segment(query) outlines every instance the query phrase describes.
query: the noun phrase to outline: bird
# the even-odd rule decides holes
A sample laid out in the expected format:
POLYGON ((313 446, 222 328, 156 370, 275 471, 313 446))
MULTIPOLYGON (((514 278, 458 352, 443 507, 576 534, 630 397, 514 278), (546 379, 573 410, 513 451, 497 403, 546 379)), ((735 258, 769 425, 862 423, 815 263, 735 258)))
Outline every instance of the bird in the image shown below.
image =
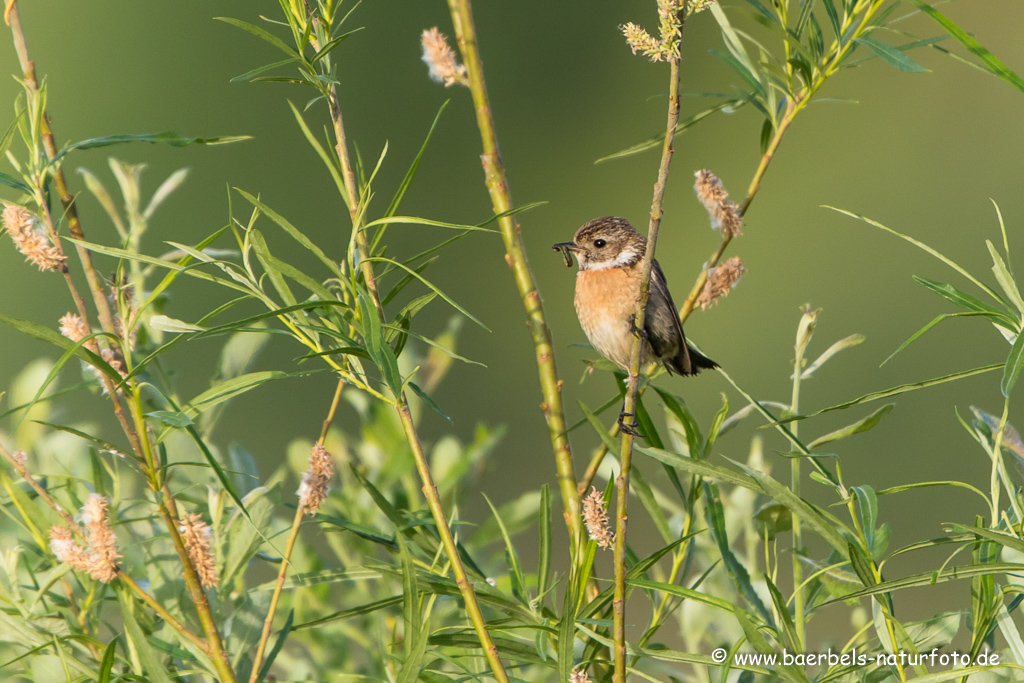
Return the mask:
MULTIPOLYGON (((624 218, 608 216, 591 220, 577 230, 572 241, 554 244, 552 248, 562 253, 568 267, 572 266, 572 254, 580 265, 576 280, 574 303, 580 323, 589 341, 601 355, 628 373, 633 336, 638 335, 642 338, 641 365, 657 360, 668 372, 686 376, 697 375, 701 370, 719 367, 718 363, 703 355, 687 343, 676 307, 672 299, 664 272, 656 259, 652 263, 650 293, 642 331, 635 326, 635 317, 639 301, 643 259, 648 241, 624 218)), ((630 414, 621 412, 618 423, 622 431, 638 436, 635 429, 623 422, 630 414)))

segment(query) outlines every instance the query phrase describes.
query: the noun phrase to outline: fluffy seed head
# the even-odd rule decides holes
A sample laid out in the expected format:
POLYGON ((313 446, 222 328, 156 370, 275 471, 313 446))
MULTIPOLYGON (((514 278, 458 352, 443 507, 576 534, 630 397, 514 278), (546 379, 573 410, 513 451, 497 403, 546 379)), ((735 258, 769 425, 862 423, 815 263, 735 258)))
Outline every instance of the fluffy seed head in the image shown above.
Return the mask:
POLYGON ((15 461, 18 465, 23 467, 26 463, 28 458, 27 453, 23 450, 17 450, 12 454, 15 461))
POLYGON ((576 667, 572 671, 569 679, 569 683, 591 683, 591 680, 585 668, 580 668, 576 667))
POLYGON ((59 319, 59 325, 60 333, 67 338, 76 343, 80 341, 89 334, 89 330, 88 326, 80 316, 69 312, 59 319))
POLYGON ((83 548, 75 541, 69 528, 61 526, 55 526, 50 529, 51 542, 50 547, 56 557, 76 570, 85 572, 98 581, 108 583, 116 577, 117 569, 117 561, 121 556, 117 549, 115 536, 110 526, 107 513, 108 503, 106 498, 95 493, 90 496, 77 515, 77 521, 85 527, 87 547, 83 548))
POLYGON ((38 218, 21 205, 5 204, 3 215, 3 222, 17 249, 31 262, 38 266, 41 271, 54 271, 62 269, 66 261, 66 257, 50 242, 38 218))
POLYGON ((722 229, 724 233, 734 237, 742 234, 741 230, 742 220, 738 206, 731 200, 721 181, 715 174, 708 170, 701 170, 696 172, 696 182, 694 188, 698 198, 708 212, 712 229, 722 229))
POLYGON ((736 285, 741 277, 746 273, 746 269, 743 265, 739 257, 732 257, 717 267, 709 269, 706 282, 696 302, 703 310, 712 305, 720 297, 726 296, 736 285))
POLYGON ((596 541, 599 546, 606 549, 612 546, 614 539, 614 535, 611 531, 602 494, 593 486, 591 491, 583 502, 583 517, 590 539, 596 541))
POLYGON ((658 0, 659 28, 660 38, 655 38, 637 24, 629 23, 623 25, 621 29, 633 53, 641 52, 654 62, 679 58, 679 49, 682 26, 681 12, 686 8, 686 0, 658 0))
POLYGON ((189 556, 196 569, 204 588, 211 588, 217 584, 218 578, 215 561, 210 546, 211 531, 198 514, 185 514, 180 520, 179 530, 188 551, 189 556))
POLYGON ((81 522, 85 525, 88 537, 90 566, 88 570, 93 578, 106 583, 111 581, 116 575, 116 561, 121 557, 117 550, 116 543, 116 538, 110 526, 107 516, 108 501, 105 497, 92 493, 82 508, 80 514, 81 522))
POLYGON ((85 550, 73 540, 71 532, 67 527, 59 526, 53 526, 50 530, 50 549, 60 561, 70 565, 73 569, 81 571, 88 571, 89 565, 89 557, 85 550))
POLYGON ((315 515, 326 498, 329 491, 329 482, 334 473, 333 459, 329 452, 320 444, 314 444, 309 460, 309 468, 303 477, 297 493, 300 505, 311 515, 315 515))
POLYGON ((422 59, 428 66, 430 77, 437 82, 443 83, 447 88, 457 83, 468 87, 468 78, 465 66, 458 63, 455 53, 447 43, 447 37, 438 31, 437 27, 422 31, 421 42, 423 54, 422 59))

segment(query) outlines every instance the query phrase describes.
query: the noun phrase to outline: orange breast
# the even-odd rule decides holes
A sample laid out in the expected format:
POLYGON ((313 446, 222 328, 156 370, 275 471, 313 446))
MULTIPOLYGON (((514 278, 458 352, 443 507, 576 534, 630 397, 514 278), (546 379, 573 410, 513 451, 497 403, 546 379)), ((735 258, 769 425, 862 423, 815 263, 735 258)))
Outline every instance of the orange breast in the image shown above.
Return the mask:
POLYGON ((575 295, 575 305, 582 328, 595 349, 608 359, 624 369, 628 367, 632 335, 630 329, 630 322, 635 311, 639 290, 639 276, 632 269, 608 268, 606 269, 580 271, 577 276, 575 295))

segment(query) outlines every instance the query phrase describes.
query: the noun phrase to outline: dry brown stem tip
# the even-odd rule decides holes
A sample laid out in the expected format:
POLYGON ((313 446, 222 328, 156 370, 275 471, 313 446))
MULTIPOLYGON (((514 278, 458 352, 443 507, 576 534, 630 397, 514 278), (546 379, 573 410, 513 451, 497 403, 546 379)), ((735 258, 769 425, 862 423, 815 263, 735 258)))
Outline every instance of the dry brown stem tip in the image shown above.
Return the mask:
POLYGON ((333 459, 329 452, 320 444, 314 444, 309 460, 309 468, 303 476, 299 489, 297 490, 300 506, 311 515, 315 515, 327 497, 329 490, 329 482, 334 473, 333 459))
POLYGON ((198 514, 185 514, 180 520, 179 529, 191 560, 196 569, 204 588, 211 588, 217 585, 218 579, 215 560, 211 551, 210 542, 211 530, 198 514))
POLYGON ((447 87, 457 84, 469 86, 466 67, 458 63, 455 53, 447 43, 447 37, 439 31, 436 27, 422 31, 421 42, 423 54, 422 59, 428 66, 430 77, 437 82, 442 83, 447 87))
POLYGON ((698 198, 708 212, 712 229, 722 229, 724 234, 734 237, 741 234, 742 217, 738 206, 731 200, 721 181, 715 174, 708 170, 700 170, 695 173, 696 181, 694 188, 698 198))
POLYGON ((41 271, 54 271, 61 270, 66 262, 66 258, 58 248, 53 245, 47 236, 40 220, 23 206, 12 204, 5 204, 3 215, 4 226, 11 237, 17 249, 31 262, 38 266, 41 271))
POLYGON ((703 310, 714 303, 719 298, 727 295, 736 285, 741 277, 746 273, 746 269, 743 265, 739 257, 732 257, 720 265, 709 269, 706 282, 696 302, 703 310))
POLYGON ((590 539, 596 542, 602 548, 611 548, 614 540, 614 535, 610 530, 610 524, 607 515, 603 495, 593 486, 591 491, 583 501, 583 517, 590 539))

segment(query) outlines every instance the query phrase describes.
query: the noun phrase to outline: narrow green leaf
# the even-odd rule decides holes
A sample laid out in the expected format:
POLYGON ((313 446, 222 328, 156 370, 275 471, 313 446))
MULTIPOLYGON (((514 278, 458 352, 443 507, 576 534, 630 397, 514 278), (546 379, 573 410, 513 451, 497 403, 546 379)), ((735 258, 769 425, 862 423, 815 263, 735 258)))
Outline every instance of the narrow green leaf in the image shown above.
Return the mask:
POLYGON ((526 584, 517 552, 512 542, 511 537, 498 511, 488 497, 484 494, 485 501, 491 509, 502 536, 506 550, 506 561, 511 581, 512 594, 526 605, 529 600, 525 590, 526 584))
POLYGON ((279 67, 289 64, 299 62, 299 59, 293 57, 256 68, 231 79, 230 82, 244 82, 252 80, 261 74, 279 67))
POLYGON ((854 39, 854 42, 858 43, 867 47, 876 55, 898 70, 906 72, 929 72, 930 70, 923 67, 915 62, 901 51, 887 44, 869 37, 862 36, 854 39))
MULTIPOLYGON (((385 217, 390 217, 395 215, 417 172, 430 140, 443 113, 448 104, 449 100, 446 100, 439 109, 418 152, 384 214, 385 217)), ((374 246, 376 247, 379 241, 375 235, 374 246)))
POLYGON ((103 373, 116 384, 120 383, 123 378, 114 369, 101 358, 84 347, 81 342, 76 343, 64 337, 54 330, 34 322, 0 315, 0 323, 4 323, 21 332, 37 339, 51 344, 71 353, 103 373))
MULTIPOLYGON (((952 268, 991 296, 997 301, 1002 302, 1001 297, 991 288, 976 278, 959 265, 936 250, 920 241, 896 231, 884 225, 865 216, 824 204, 822 208, 827 208, 859 220, 883 230, 908 242, 923 250, 952 268)), ((911 0, 916 2, 919 0, 911 0)))
POLYGON ((428 406, 436 412, 450 424, 453 424, 452 420, 430 396, 421 388, 416 384, 410 381, 408 385, 419 398, 428 406))
POLYGON ((300 60, 300 55, 290 46, 281 39, 260 27, 241 20, 229 17, 214 17, 215 20, 222 21, 237 27, 264 40, 282 51, 290 57, 300 60))
POLYGON ((538 541, 539 549, 538 553, 537 588, 537 593, 542 609, 545 600, 550 578, 552 547, 552 507, 549 484, 545 483, 541 488, 540 516, 538 526, 538 541))
POLYGON ((950 284, 938 282, 914 275, 914 280, 958 306, 972 311, 986 313, 994 322, 1001 321, 1002 325, 1012 331, 1016 331, 1016 321, 998 309, 983 303, 978 299, 963 292, 950 284))
POLYGON ((145 671, 153 683, 173 683, 167 672, 167 667, 147 639, 134 614, 134 608, 128 588, 122 585, 118 585, 116 591, 121 610, 121 615, 126 635, 134 646, 145 671))
POLYGON ((1014 278, 1002 257, 990 241, 986 239, 986 243, 993 261, 993 272, 998 282, 1009 300, 1015 305, 1022 315, 1024 315, 1024 303, 1014 278))
POLYGON ((315 64, 326 57, 342 42, 358 31, 362 30, 362 26, 347 32, 332 39, 324 45, 320 49, 313 57, 310 61, 311 64, 315 64))
POLYGON ((820 410, 813 413, 788 417, 777 420, 777 423, 782 424, 805 419, 829 412, 846 409, 864 403, 887 398, 918 389, 937 385, 1005 368, 1005 363, 1000 363, 981 367, 915 383, 910 383, 896 386, 889 389, 868 393, 856 399, 820 410))
POLYGON ((404 596, 399 595, 369 603, 352 608, 341 610, 315 620, 294 626, 293 631, 311 628, 335 621, 372 613, 379 610, 401 604, 404 596))
POLYGON ((799 652, 803 651, 803 646, 800 640, 787 603, 784 597, 769 577, 765 574, 765 581, 768 589, 776 612, 779 616, 782 622, 784 638, 789 648, 795 652, 799 652))
POLYGON ((369 257, 364 260, 376 262, 382 262, 391 264, 405 271, 417 279, 437 294, 454 308, 488 332, 492 331, 478 319, 458 304, 442 291, 421 276, 414 270, 402 263, 385 257, 369 257))
POLYGON ((846 529, 845 525, 832 515, 810 504, 773 478, 742 463, 733 462, 743 471, 756 481, 766 495, 787 507, 806 524, 811 527, 834 548, 844 555, 847 549, 846 542, 840 533, 840 529, 846 529))
POLYGON ((32 188, 26 184, 22 182, 5 172, 0 172, 0 183, 18 191, 28 194, 32 194, 32 188))
POLYGON ((337 277, 344 280, 345 276, 340 269, 337 263, 332 260, 304 234, 279 214, 268 207, 252 195, 236 187, 235 190, 256 207, 284 230, 297 242, 313 254, 337 277))
POLYGON ((133 142, 142 142, 154 144, 166 144, 177 147, 182 147, 191 144, 202 144, 209 145, 226 144, 251 139, 252 136, 224 136, 207 138, 191 137, 183 137, 172 131, 152 134, 127 134, 113 135, 89 139, 71 144, 59 151, 55 157, 49 161, 50 167, 72 151, 98 148, 133 142))
POLYGON ((980 60, 985 68, 992 74, 1003 80, 1024 93, 1024 80, 967 33, 933 7, 922 0, 910 0, 913 4, 943 27, 952 37, 958 41, 980 60))
POLYGON ((891 403, 883 406, 875 411, 870 415, 852 424, 817 438, 808 445, 808 448, 813 449, 824 444, 841 439, 870 430, 874 427, 895 407, 895 403, 891 403))
POLYGON ((947 319, 957 317, 975 317, 980 316, 992 320, 994 324, 998 324, 989 313, 977 311, 966 311, 962 312, 943 314, 938 316, 919 330, 902 344, 879 365, 883 366, 896 355, 941 322, 947 319))
POLYGON ((1004 396, 1009 398, 1012 389, 1016 382, 1024 364, 1024 334, 1018 336, 1012 347, 1004 369, 1004 374, 1001 383, 1001 390, 1004 396))
POLYGON ((155 418, 169 426, 177 428, 184 428, 193 424, 189 416, 179 412, 173 411, 159 410, 146 413, 146 416, 155 418))
POLYGON ((358 303, 361 319, 365 327, 363 340, 374 364, 378 367, 386 383, 396 398, 401 395, 402 387, 402 382, 395 356, 390 346, 385 342, 379 318, 376 310, 369 302, 367 294, 361 292, 358 297, 358 303))
POLYGON ((731 549, 726 529, 724 509, 721 502, 717 485, 706 480, 702 482, 705 495, 705 503, 706 517, 711 534, 719 549, 724 564, 738 591, 756 611, 766 623, 773 624, 773 619, 752 585, 746 568, 739 561, 731 549))
POLYGON ((118 636, 115 636, 109 643, 105 649, 103 658, 100 665, 98 683, 111 683, 112 679, 112 670, 116 657, 116 648, 118 636))
MULTIPOLYGON (((1024 571, 1024 564, 1008 563, 992 563, 990 564, 949 567, 939 572, 930 571, 880 583, 868 588, 825 601, 822 606, 842 601, 915 587, 929 586, 950 581, 981 576, 993 576, 1001 574, 1018 574, 1024 571)), ((978 531, 972 527, 971 532, 978 531)))

